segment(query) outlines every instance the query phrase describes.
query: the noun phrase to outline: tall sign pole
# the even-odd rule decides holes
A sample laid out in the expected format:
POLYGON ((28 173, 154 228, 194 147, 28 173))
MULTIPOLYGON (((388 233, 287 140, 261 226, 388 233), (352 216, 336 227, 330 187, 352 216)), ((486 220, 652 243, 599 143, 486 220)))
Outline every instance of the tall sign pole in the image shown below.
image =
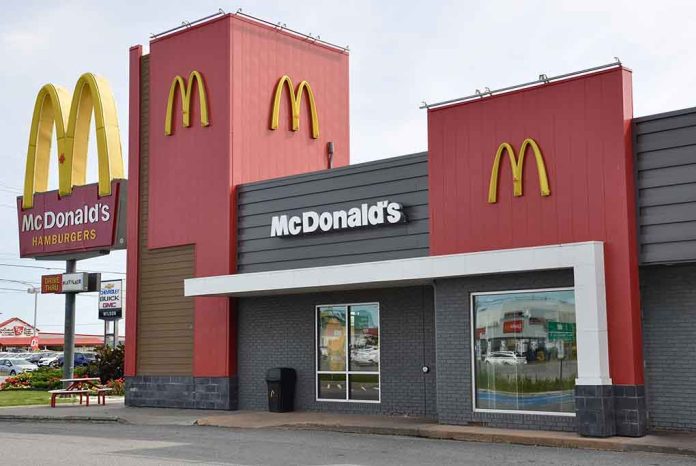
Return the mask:
MULTIPOLYGON (((75 329, 75 305, 76 293, 65 293, 65 310, 64 337, 63 379, 72 379, 74 374, 74 351, 75 329)), ((70 259, 66 261, 66 274, 74 274, 76 271, 76 260, 70 259)))

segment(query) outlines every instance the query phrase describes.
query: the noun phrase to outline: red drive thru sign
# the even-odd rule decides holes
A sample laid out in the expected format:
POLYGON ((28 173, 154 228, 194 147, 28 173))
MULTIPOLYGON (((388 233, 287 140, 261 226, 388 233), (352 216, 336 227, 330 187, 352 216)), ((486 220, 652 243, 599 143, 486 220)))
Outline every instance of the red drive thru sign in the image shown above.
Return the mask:
POLYGON ((38 350, 39 348, 39 343, 38 336, 37 338, 36 336, 32 338, 30 342, 30 346, 32 350, 38 350))
POLYGON ((41 294, 58 294, 62 293, 62 274, 54 274, 50 275, 43 275, 41 278, 41 294))

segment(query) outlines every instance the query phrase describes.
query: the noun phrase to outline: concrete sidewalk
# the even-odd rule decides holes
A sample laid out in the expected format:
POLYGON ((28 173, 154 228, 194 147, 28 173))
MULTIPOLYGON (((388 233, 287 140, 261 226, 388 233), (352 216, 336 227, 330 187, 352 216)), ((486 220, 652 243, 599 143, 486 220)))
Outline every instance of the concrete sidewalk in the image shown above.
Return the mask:
POLYGON ((54 408, 44 405, 8 407, 0 408, 0 421, 75 422, 123 423, 127 424, 144 425, 194 425, 198 418, 215 414, 229 413, 229 411, 221 411, 157 408, 137 408, 124 406, 123 397, 107 397, 107 405, 99 405, 92 401, 89 407, 76 403, 60 403, 54 408))
POLYGON ((202 417, 197 420, 197 425, 245 429, 271 428, 321 430, 354 433, 411 436, 424 438, 555 447, 578 448, 612 451, 638 451, 686 455, 696 457, 696 433, 667 433, 651 434, 641 438, 615 437, 603 439, 582 437, 575 433, 531 430, 518 430, 471 426, 442 425, 423 418, 355 415, 328 413, 304 412, 280 413, 239 411, 202 417))
POLYGON ((610 451, 636 451, 684 455, 696 457, 696 433, 658 433, 639 438, 613 437, 605 439, 585 438, 573 433, 544 431, 503 429, 473 426, 442 425, 422 418, 359 415, 307 412, 277 413, 250 411, 219 411, 161 408, 137 408, 124 406, 122 398, 108 398, 105 406, 90 405, 89 407, 70 404, 59 404, 55 409, 43 405, 0 408, 0 421, 57 422, 107 422, 141 425, 193 425, 243 429, 304 429, 366 434, 395 435, 427 438, 554 447, 581 448, 610 451))

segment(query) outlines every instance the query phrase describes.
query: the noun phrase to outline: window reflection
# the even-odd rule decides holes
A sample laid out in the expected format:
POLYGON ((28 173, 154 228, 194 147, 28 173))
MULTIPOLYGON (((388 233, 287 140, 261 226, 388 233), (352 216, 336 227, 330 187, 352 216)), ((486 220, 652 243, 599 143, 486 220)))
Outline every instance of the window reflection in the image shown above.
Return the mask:
POLYGON ((359 306, 350 306, 350 371, 375 372, 379 371, 379 332, 377 311, 376 306, 357 305, 359 306))
POLYGON ((318 337, 319 343, 319 362, 318 366, 320 371, 344 371, 346 367, 346 315, 347 307, 327 307, 319 308, 319 333, 318 337))
POLYGON ((574 290, 549 290, 547 291, 519 292, 474 295, 474 345, 476 408, 483 409, 574 413, 574 382, 577 375, 577 355, 574 290))
POLYGON ((380 402, 380 351, 379 306, 375 304, 353 304, 349 305, 323 306, 317 307, 317 399, 374 402, 380 402))

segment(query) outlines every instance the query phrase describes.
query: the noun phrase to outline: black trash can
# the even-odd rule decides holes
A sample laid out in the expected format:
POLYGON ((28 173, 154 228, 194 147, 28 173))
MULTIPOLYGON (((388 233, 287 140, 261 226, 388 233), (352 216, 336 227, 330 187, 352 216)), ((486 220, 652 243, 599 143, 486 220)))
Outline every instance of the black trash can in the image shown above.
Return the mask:
POLYGON ((267 370, 266 379, 268 390, 268 407, 270 412, 289 412, 294 410, 294 397, 296 378, 296 371, 291 368, 272 368, 267 370))

